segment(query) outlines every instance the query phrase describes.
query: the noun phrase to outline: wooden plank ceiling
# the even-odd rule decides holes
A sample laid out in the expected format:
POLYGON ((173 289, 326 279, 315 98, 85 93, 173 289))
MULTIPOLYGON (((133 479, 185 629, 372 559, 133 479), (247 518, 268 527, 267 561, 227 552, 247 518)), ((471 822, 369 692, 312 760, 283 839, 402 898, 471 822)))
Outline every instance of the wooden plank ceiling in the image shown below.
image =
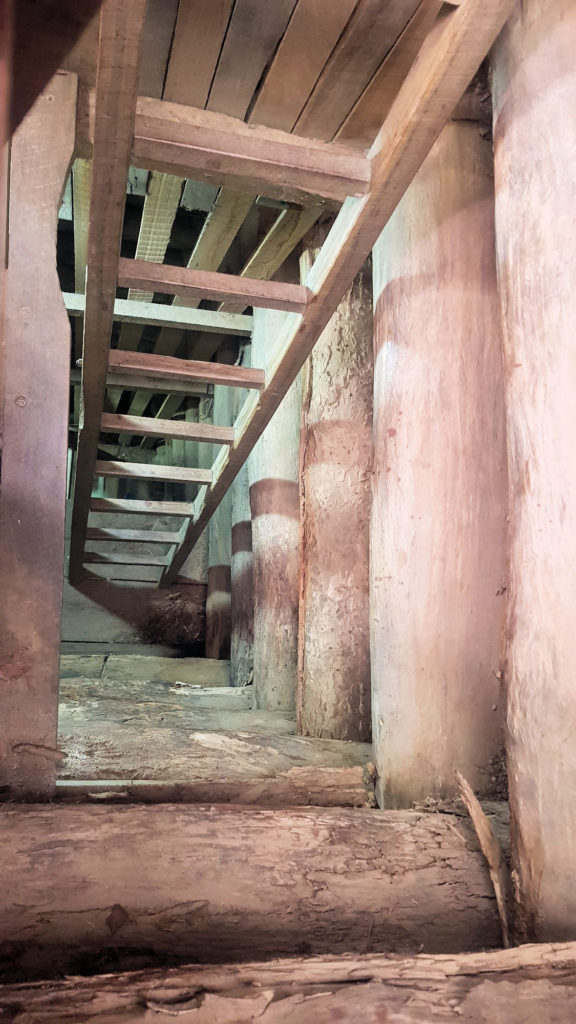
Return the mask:
POLYGON ((335 262, 356 270, 371 249, 363 241, 350 249, 346 225, 364 207, 377 209, 376 238, 440 128, 477 69, 510 5, 510 0, 385 0, 157 0, 148 0, 141 40, 135 38, 121 3, 105 0, 101 17, 108 27, 115 19, 131 54, 140 41, 139 101, 127 93, 120 104, 106 92, 105 70, 109 59, 96 17, 70 56, 68 67, 79 74, 84 125, 92 123, 73 170, 74 220, 69 272, 63 258, 60 274, 74 330, 74 359, 83 365, 71 405, 71 437, 78 437, 70 575, 77 580, 105 545, 87 551, 85 542, 98 539, 89 526, 89 509, 104 499, 93 496, 94 474, 104 479, 104 497, 117 512, 125 502, 160 497, 157 480, 166 480, 164 499, 174 499, 183 480, 199 484, 193 518, 184 502, 179 538, 154 560, 166 583, 177 579, 185 557, 269 418, 350 280, 342 268, 327 301, 307 310, 308 298, 325 284, 298 286, 291 256, 316 220, 338 217, 329 239, 335 262), (199 385, 249 386, 241 367, 218 364, 219 346, 237 344, 239 364, 252 320, 246 314, 257 304, 286 309, 288 347, 274 371, 275 391, 269 395, 261 375, 231 438, 228 433, 210 474, 152 472, 156 445, 180 435, 198 443, 211 439, 204 426, 192 424, 200 394, 199 385), (403 132, 414 122, 423 140, 398 180, 393 205, 376 203, 375 175, 383 154, 371 148, 387 114, 402 108, 398 92, 406 93, 403 132), (109 196, 99 161, 117 153, 116 174, 128 181, 126 154, 132 145, 131 163, 148 171, 129 178, 119 267, 116 238, 102 242, 105 207, 112 202, 116 226, 119 195, 109 196), (427 54, 432 74, 443 65, 431 112, 409 108, 427 54), (116 304, 93 294, 99 266, 107 267, 106 290, 118 288, 116 304), (115 128, 107 139, 107 104, 116 102, 115 128), (171 431, 169 423, 186 411, 186 434, 171 431), (130 194, 136 179, 146 182, 144 196, 130 194), (154 480, 154 493, 142 492, 154 480))

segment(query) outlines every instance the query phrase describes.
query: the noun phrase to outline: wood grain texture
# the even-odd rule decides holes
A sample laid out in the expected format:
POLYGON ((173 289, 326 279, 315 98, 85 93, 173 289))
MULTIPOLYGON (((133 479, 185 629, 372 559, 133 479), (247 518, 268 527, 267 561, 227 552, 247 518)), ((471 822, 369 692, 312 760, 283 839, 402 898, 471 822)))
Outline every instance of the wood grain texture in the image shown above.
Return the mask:
POLYGON ((151 417, 140 417, 115 414, 103 414, 101 423, 102 431, 114 433, 124 431, 128 431, 132 434, 149 437, 160 437, 205 443, 231 445, 234 440, 234 431, 233 427, 194 422, 156 419, 151 417))
MULTIPOLYGON (((300 429, 302 394, 301 381, 297 379, 251 454, 248 464, 252 529, 254 606, 254 631, 253 650, 255 699, 258 707, 294 710, 296 703, 298 635, 298 593, 300 538, 298 489, 300 429)), ((274 357, 274 346, 270 339, 275 337, 280 314, 267 311, 256 311, 251 359, 268 361, 274 357)))
POLYGON ((271 127, 291 131, 339 38, 357 4, 357 0, 335 0, 328 5, 318 4, 316 0, 299 0, 280 43, 250 112, 251 121, 271 127))
POLYGON ((306 288, 300 285, 255 279, 239 276, 152 263, 123 258, 119 261, 118 276, 119 284, 124 287, 151 287, 155 292, 215 301, 230 300, 242 305, 298 312, 303 312, 307 299, 306 288))
POLYGON ((125 352, 118 350, 112 350, 109 355, 109 370, 111 374, 127 372, 137 378, 141 376, 158 384, 156 389, 169 391, 172 383, 205 383, 220 384, 224 386, 262 390, 265 384, 265 375, 263 370, 225 364, 179 359, 172 357, 136 352, 125 352))
POLYGON ((381 800, 387 806, 411 806, 411 801, 457 793, 456 769, 469 779, 475 791, 485 794, 491 785, 490 762, 501 746, 504 705, 501 680, 501 639, 505 619, 506 527, 506 466, 501 341, 495 265, 491 149, 473 124, 451 122, 444 129, 374 249, 375 356, 373 504, 371 518, 371 567, 373 730, 381 800))
POLYGON ((276 809, 173 806, 137 807, 54 806, 47 808, 32 805, 0 811, 5 859, 3 868, 7 897, 0 913, 0 951, 12 961, 12 978, 26 969, 13 945, 16 912, 19 932, 37 943, 32 971, 42 976, 43 958, 69 975, 81 958, 101 950, 139 950, 215 962, 243 959, 249 947, 253 956, 268 957, 292 953, 305 942, 309 953, 386 951, 406 954, 421 950, 445 953, 495 947, 499 941, 499 925, 487 872, 466 826, 429 814, 338 808, 276 809))
POLYGON ((120 476, 133 477, 141 479, 149 479, 200 483, 203 484, 210 483, 212 475, 210 470, 187 467, 166 466, 158 464, 152 464, 98 460, 95 465, 95 476, 120 476))
MULTIPOLYGON (((232 499, 230 491, 219 507, 208 528, 208 537, 206 623, 205 656, 211 658, 230 658, 231 628, 231 541, 232 519, 232 499)), ((217 386, 214 390, 213 409, 213 417, 215 421, 230 424, 232 420, 233 394, 229 388, 217 386)), ((231 363, 236 359, 236 348, 226 343, 218 350, 217 357, 231 363)))
MULTIPOLYGON (((208 310, 175 308, 175 306, 156 303, 141 298, 137 300, 128 300, 116 299, 114 305, 114 320, 124 324, 135 325, 156 325, 180 331, 195 329, 235 335, 246 336, 251 333, 252 322, 250 317, 208 310)), ((77 293, 62 293, 66 307, 71 314, 83 314, 85 309, 85 296, 77 293)), ((127 344, 120 334, 118 348, 123 350, 128 349, 136 349, 138 345, 127 344)), ((143 295, 151 295, 154 293, 139 293, 143 295)))
POLYGON ((515 867, 518 873, 521 923, 527 936, 558 940, 576 935, 576 894, 572 883, 576 846, 576 829, 571 796, 576 784, 576 761, 573 739, 576 717, 572 610, 576 607, 576 586, 571 568, 576 552, 576 488, 574 448, 572 444, 576 374, 574 354, 575 288, 573 161, 576 133, 574 122, 568 114, 576 98, 572 56, 576 39, 576 8, 564 0, 551 5, 531 0, 516 9, 495 50, 493 74, 497 252, 502 312, 507 400, 509 493, 511 538, 506 680, 508 691, 508 742, 515 867))
POLYGON ((205 108, 227 28, 233 0, 180 0, 173 44, 167 68, 164 95, 170 101, 200 108, 205 108))
POLYGON ((418 60, 412 67, 371 151, 372 187, 369 196, 362 200, 346 200, 306 282, 312 293, 307 315, 301 320, 288 313, 284 318, 274 361, 268 368, 266 396, 258 401, 250 398, 237 421, 237 440, 231 455, 219 465, 213 484, 197 504, 197 514, 171 564, 162 576, 161 585, 168 585, 175 577, 234 478, 274 414, 348 287, 369 255, 379 235, 446 121, 451 111, 505 22, 514 0, 466 0, 465 4, 443 13, 426 40, 418 60))
POLYGON ((68 420, 68 378, 70 359, 70 331, 56 270, 56 235, 58 211, 74 148, 77 77, 58 73, 29 111, 12 139, 8 220, 9 261, 5 277, 5 318, 2 331, 3 393, 2 485, 0 503, 0 587, 4 596, 0 609, 0 676, 2 695, 2 737, 0 745, 0 782, 14 795, 49 795, 54 781, 59 649, 64 555, 68 420))
POLYGON ((331 1024, 336 1020, 354 1020, 355 1024, 389 1021, 393 1024, 451 1024, 455 1019, 470 1024, 500 1021, 510 1024, 540 1024, 570 1020, 576 995, 576 944, 524 945, 511 950, 402 958, 376 954, 304 957, 266 963, 257 962, 230 966, 165 968, 44 982, 40 985, 1 985, 0 1004, 9 1008, 14 1024, 26 1024, 29 1013, 47 1024, 61 1024, 85 1018, 106 1024, 146 1024, 151 1019, 189 1011, 198 1024, 227 1024, 231 1019, 246 1024, 331 1024))
MULTIPOLYGON (((300 497, 301 525, 299 634, 298 713, 299 729, 305 735, 367 741, 371 738, 369 564, 369 533, 372 450, 372 396, 373 384, 371 276, 367 270, 359 276, 338 307, 319 340, 306 366, 300 447, 300 497)), ((306 276, 316 253, 308 249, 301 258, 301 269, 306 276)))
POLYGON ((107 512, 115 514, 146 514, 156 516, 174 516, 187 518, 193 513, 193 506, 184 502, 155 501, 127 499, 92 498, 90 502, 90 511, 97 512, 107 512))
POLYGON ((260 192, 264 195, 290 201, 305 202, 318 197, 341 202, 347 196, 362 196, 369 189, 369 166, 361 154, 338 143, 325 144, 321 141, 307 140, 280 130, 245 123, 237 118, 172 103, 139 97, 133 143, 133 162, 138 166, 217 185, 229 185, 240 191, 260 192))
POLYGON ((254 92, 265 70, 287 25, 297 0, 276 0, 272 5, 265 0, 236 0, 227 30, 207 103, 207 108, 244 119, 254 92))
MULTIPOLYGON (((299 135, 322 139, 331 139, 347 116, 351 106, 364 89, 398 38, 418 6, 419 0, 391 0, 384 4, 377 0, 359 0, 350 20, 321 74, 294 128, 299 135)), ((379 128, 385 115, 380 118, 379 128)))
POLYGON ((117 268, 122 232, 127 180, 131 149, 138 80, 141 35, 145 13, 145 0, 133 0, 128 6, 117 0, 105 0, 101 13, 98 66, 95 99, 94 136, 86 282, 86 307, 84 321, 82 379, 82 422, 78 437, 77 466, 74 487, 74 505, 70 551, 70 573, 72 580, 80 571, 105 390, 107 363, 117 282, 117 268))

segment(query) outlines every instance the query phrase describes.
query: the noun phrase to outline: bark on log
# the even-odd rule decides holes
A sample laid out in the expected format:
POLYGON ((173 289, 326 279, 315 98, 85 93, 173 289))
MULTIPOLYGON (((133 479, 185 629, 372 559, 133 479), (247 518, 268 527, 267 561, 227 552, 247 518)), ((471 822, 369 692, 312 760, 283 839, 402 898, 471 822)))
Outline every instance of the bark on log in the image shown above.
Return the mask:
MULTIPOLYGON (((369 568, 369 536, 373 374, 371 281, 365 271, 348 291, 317 344, 306 366, 302 420, 300 470, 302 546, 299 621, 298 723, 303 735, 365 741, 371 739, 369 568)), ((303 278, 313 261, 315 251, 307 251, 302 258, 303 278)))
POLYGON ((374 474, 371 537, 372 667, 374 748, 385 806, 406 806, 429 795, 454 795, 456 788, 455 769, 460 770, 479 794, 491 792, 490 762, 502 743, 503 696, 500 675, 501 638, 505 611, 506 474, 503 389, 498 302, 496 288, 490 144, 482 140, 475 124, 448 123, 377 243, 374 253, 375 338, 374 474))
MULTIPOLYGON (((300 378, 297 378, 248 459, 252 521, 254 592, 254 683, 256 704, 261 708, 294 710, 296 702, 298 639, 299 513, 298 481, 301 398, 300 378)), ((252 364, 264 368, 273 357, 273 340, 275 336, 275 325, 282 323, 285 315, 274 310, 254 310, 254 330, 252 340, 252 364)))
POLYGON ((426 1024, 458 1021, 467 1024, 562 1024, 572 1020, 576 989, 576 944, 530 945, 508 950, 452 956, 419 956, 400 960, 380 955, 299 958, 267 963, 149 970, 29 984, 0 985, 0 1024, 63 1024, 86 1019, 107 1024, 169 1024, 179 1013, 201 1024, 332 1024, 337 1020, 365 1024, 426 1024))
POLYGON ((574 157, 576 146, 574 51, 576 46, 576 7, 571 0, 526 0, 516 11, 495 48, 493 70, 497 254, 502 308, 507 404, 511 540, 507 668, 508 708, 508 750, 515 859, 519 882, 523 932, 530 938, 562 940, 576 937, 576 891, 573 880, 576 855, 576 817, 573 810, 576 787, 576 692, 574 686, 574 624, 576 609, 576 447, 576 365, 573 330, 576 321, 574 157))
POLYGON ((256 959, 299 952, 452 952, 498 946, 501 937, 495 901, 483 859, 465 825, 440 816, 408 812, 314 808, 286 810, 161 805, 156 807, 30 806, 1 810, 4 898, 0 913, 0 960, 14 979, 20 971, 45 976, 46 966, 67 972, 76 971, 99 951, 132 950, 211 962, 242 959, 248 950, 256 959), (26 949, 35 946, 32 968, 26 949))

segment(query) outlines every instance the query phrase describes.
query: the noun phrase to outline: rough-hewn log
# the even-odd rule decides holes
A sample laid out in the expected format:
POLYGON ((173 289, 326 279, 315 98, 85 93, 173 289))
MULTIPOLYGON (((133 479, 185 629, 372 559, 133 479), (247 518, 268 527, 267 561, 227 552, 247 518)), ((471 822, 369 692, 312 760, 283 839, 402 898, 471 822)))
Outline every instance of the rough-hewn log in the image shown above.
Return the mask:
MULTIPOLYGON (((299 498, 298 490, 301 401, 301 383, 298 377, 249 457, 248 464, 252 526, 254 596, 254 683, 256 704, 263 708, 294 709, 296 701, 298 638, 299 498)), ((255 310, 251 358, 256 365, 266 366, 274 357, 275 325, 283 322, 282 315, 272 311, 255 310)))
MULTIPOLYGON (((369 612, 369 537, 373 370, 371 281, 365 272, 356 279, 320 338, 308 361, 305 377, 301 442, 301 526, 302 534, 299 633, 298 719, 300 729, 305 735, 368 741, 371 735, 369 612)), ((302 256, 304 277, 314 259, 310 250, 302 256)))
POLYGON ((76 97, 76 76, 57 73, 21 123, 12 140, 8 221, 8 268, 5 275, 5 320, 2 324, 3 374, 2 486, 0 508, 0 676, 2 735, 0 745, 0 783, 11 786, 13 793, 49 793, 54 783, 54 752, 57 722, 58 665, 63 579, 68 416, 68 377, 70 357, 70 330, 56 271, 56 232, 58 207, 74 149, 76 97))
POLYGON ((98 950, 132 949, 215 962, 243 959, 248 949, 259 958, 296 952, 453 952, 496 947, 500 940, 499 921, 487 871, 466 825, 428 813, 316 808, 271 811, 245 808, 161 806, 152 807, 30 806, 1 810, 4 898, 0 913, 0 954, 15 976, 26 969, 26 951, 19 963, 16 935, 35 943, 34 966, 27 968, 44 977, 45 959, 68 974, 80 960, 98 950))
POLYGON ((369 766, 327 767, 305 765, 293 767, 268 778, 244 780, 215 779, 210 781, 179 780, 175 781, 122 779, 82 780, 61 780, 56 782, 56 797, 68 801, 102 803, 181 803, 235 804, 274 808, 286 808, 291 806, 366 807, 373 805, 374 780, 369 766))
POLYGON ((374 256, 375 342, 374 457, 371 558, 373 728, 381 797, 388 806, 409 806, 412 800, 456 791, 455 769, 459 769, 477 791, 486 793, 490 786, 489 763, 501 744, 503 697, 500 675, 500 648, 505 609, 506 470, 500 329, 495 275, 491 149, 473 125, 458 121, 445 128, 376 245, 374 256))
POLYGON ((6 1008, 6 1020, 13 1024, 27 1024, 31 1019, 53 1024, 89 1019, 104 1024, 146 1024, 188 1012, 196 1024, 289 1024, 332 1024, 337 1020, 365 1024, 388 1021, 392 1024, 452 1024, 456 1020, 469 1024, 504 1022, 511 1024, 543 1024, 572 1020, 576 992, 576 944, 526 945, 512 949, 447 956, 420 956, 401 959, 378 955, 351 955, 315 957, 218 967, 198 966, 149 970, 29 984, 0 986, 0 1009, 6 1008))
POLYGON ((576 450, 572 441, 576 425, 574 329, 576 310, 574 230, 574 155, 576 147, 576 123, 571 115, 576 99, 574 56, 576 41, 576 6, 569 0, 529 0, 519 4, 495 51, 493 71, 497 249, 506 373, 511 539, 508 644, 506 676, 509 698, 508 731, 511 798, 515 828, 514 847, 526 933, 541 940, 576 937, 576 890, 573 883, 576 854, 576 820, 572 798, 576 788, 576 692, 574 688, 574 615, 576 611, 576 450))

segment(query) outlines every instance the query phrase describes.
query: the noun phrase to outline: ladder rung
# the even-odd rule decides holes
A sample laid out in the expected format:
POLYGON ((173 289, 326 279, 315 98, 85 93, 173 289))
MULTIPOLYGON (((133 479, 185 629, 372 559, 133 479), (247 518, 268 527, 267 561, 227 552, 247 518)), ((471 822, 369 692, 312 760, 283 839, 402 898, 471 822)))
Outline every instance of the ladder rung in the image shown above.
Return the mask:
POLYGON ((143 514, 157 516, 174 516, 184 518, 191 518, 194 514, 193 505, 182 502, 160 501, 129 499, 98 498, 92 497, 89 506, 89 511, 95 513, 132 514, 143 514))
POLYGON ((83 564, 133 565, 166 566, 168 561, 166 556, 160 556, 117 553, 113 555, 109 555, 92 552, 85 552, 83 558, 83 564))
POLYGON ((111 375, 127 373, 136 377, 143 375, 151 382, 151 386, 159 390, 171 388, 173 383, 181 382, 193 384, 199 382, 260 390, 265 387, 265 374, 263 370, 231 365, 180 359, 172 356, 163 356, 115 349, 109 352, 109 371, 111 375))
POLYGON ((86 534, 86 539, 90 541, 142 542, 146 543, 171 544, 178 544, 181 536, 177 533, 172 533, 165 531, 118 529, 111 529, 88 527, 86 534))
POLYGON ((200 423, 116 414, 104 413, 102 417, 101 426, 102 433, 114 433, 127 432, 135 436, 167 438, 227 445, 233 445, 235 437, 234 427, 216 426, 205 423, 200 423))
MULTIPOLYGON (((114 320, 123 323, 142 325, 154 325, 179 330, 197 330, 232 335, 247 336, 251 334, 253 324, 252 317, 241 314, 130 300, 116 299, 114 306, 114 320)), ((66 308, 71 315, 84 314, 86 298, 84 294, 64 292, 63 297, 66 308)))
POLYGON ((171 294, 185 297, 218 301, 232 301, 242 308, 253 306, 302 313, 306 307, 308 292, 305 286, 243 277, 202 270, 195 270, 142 260, 133 260, 121 258, 119 262, 118 279, 119 286, 154 292, 158 294, 171 294))
POLYGON ((131 477, 129 478, 160 480, 175 482, 185 482, 201 484, 210 484, 212 479, 212 469, 165 466, 153 464, 123 462, 115 461, 99 461, 95 464, 95 476, 131 477))

